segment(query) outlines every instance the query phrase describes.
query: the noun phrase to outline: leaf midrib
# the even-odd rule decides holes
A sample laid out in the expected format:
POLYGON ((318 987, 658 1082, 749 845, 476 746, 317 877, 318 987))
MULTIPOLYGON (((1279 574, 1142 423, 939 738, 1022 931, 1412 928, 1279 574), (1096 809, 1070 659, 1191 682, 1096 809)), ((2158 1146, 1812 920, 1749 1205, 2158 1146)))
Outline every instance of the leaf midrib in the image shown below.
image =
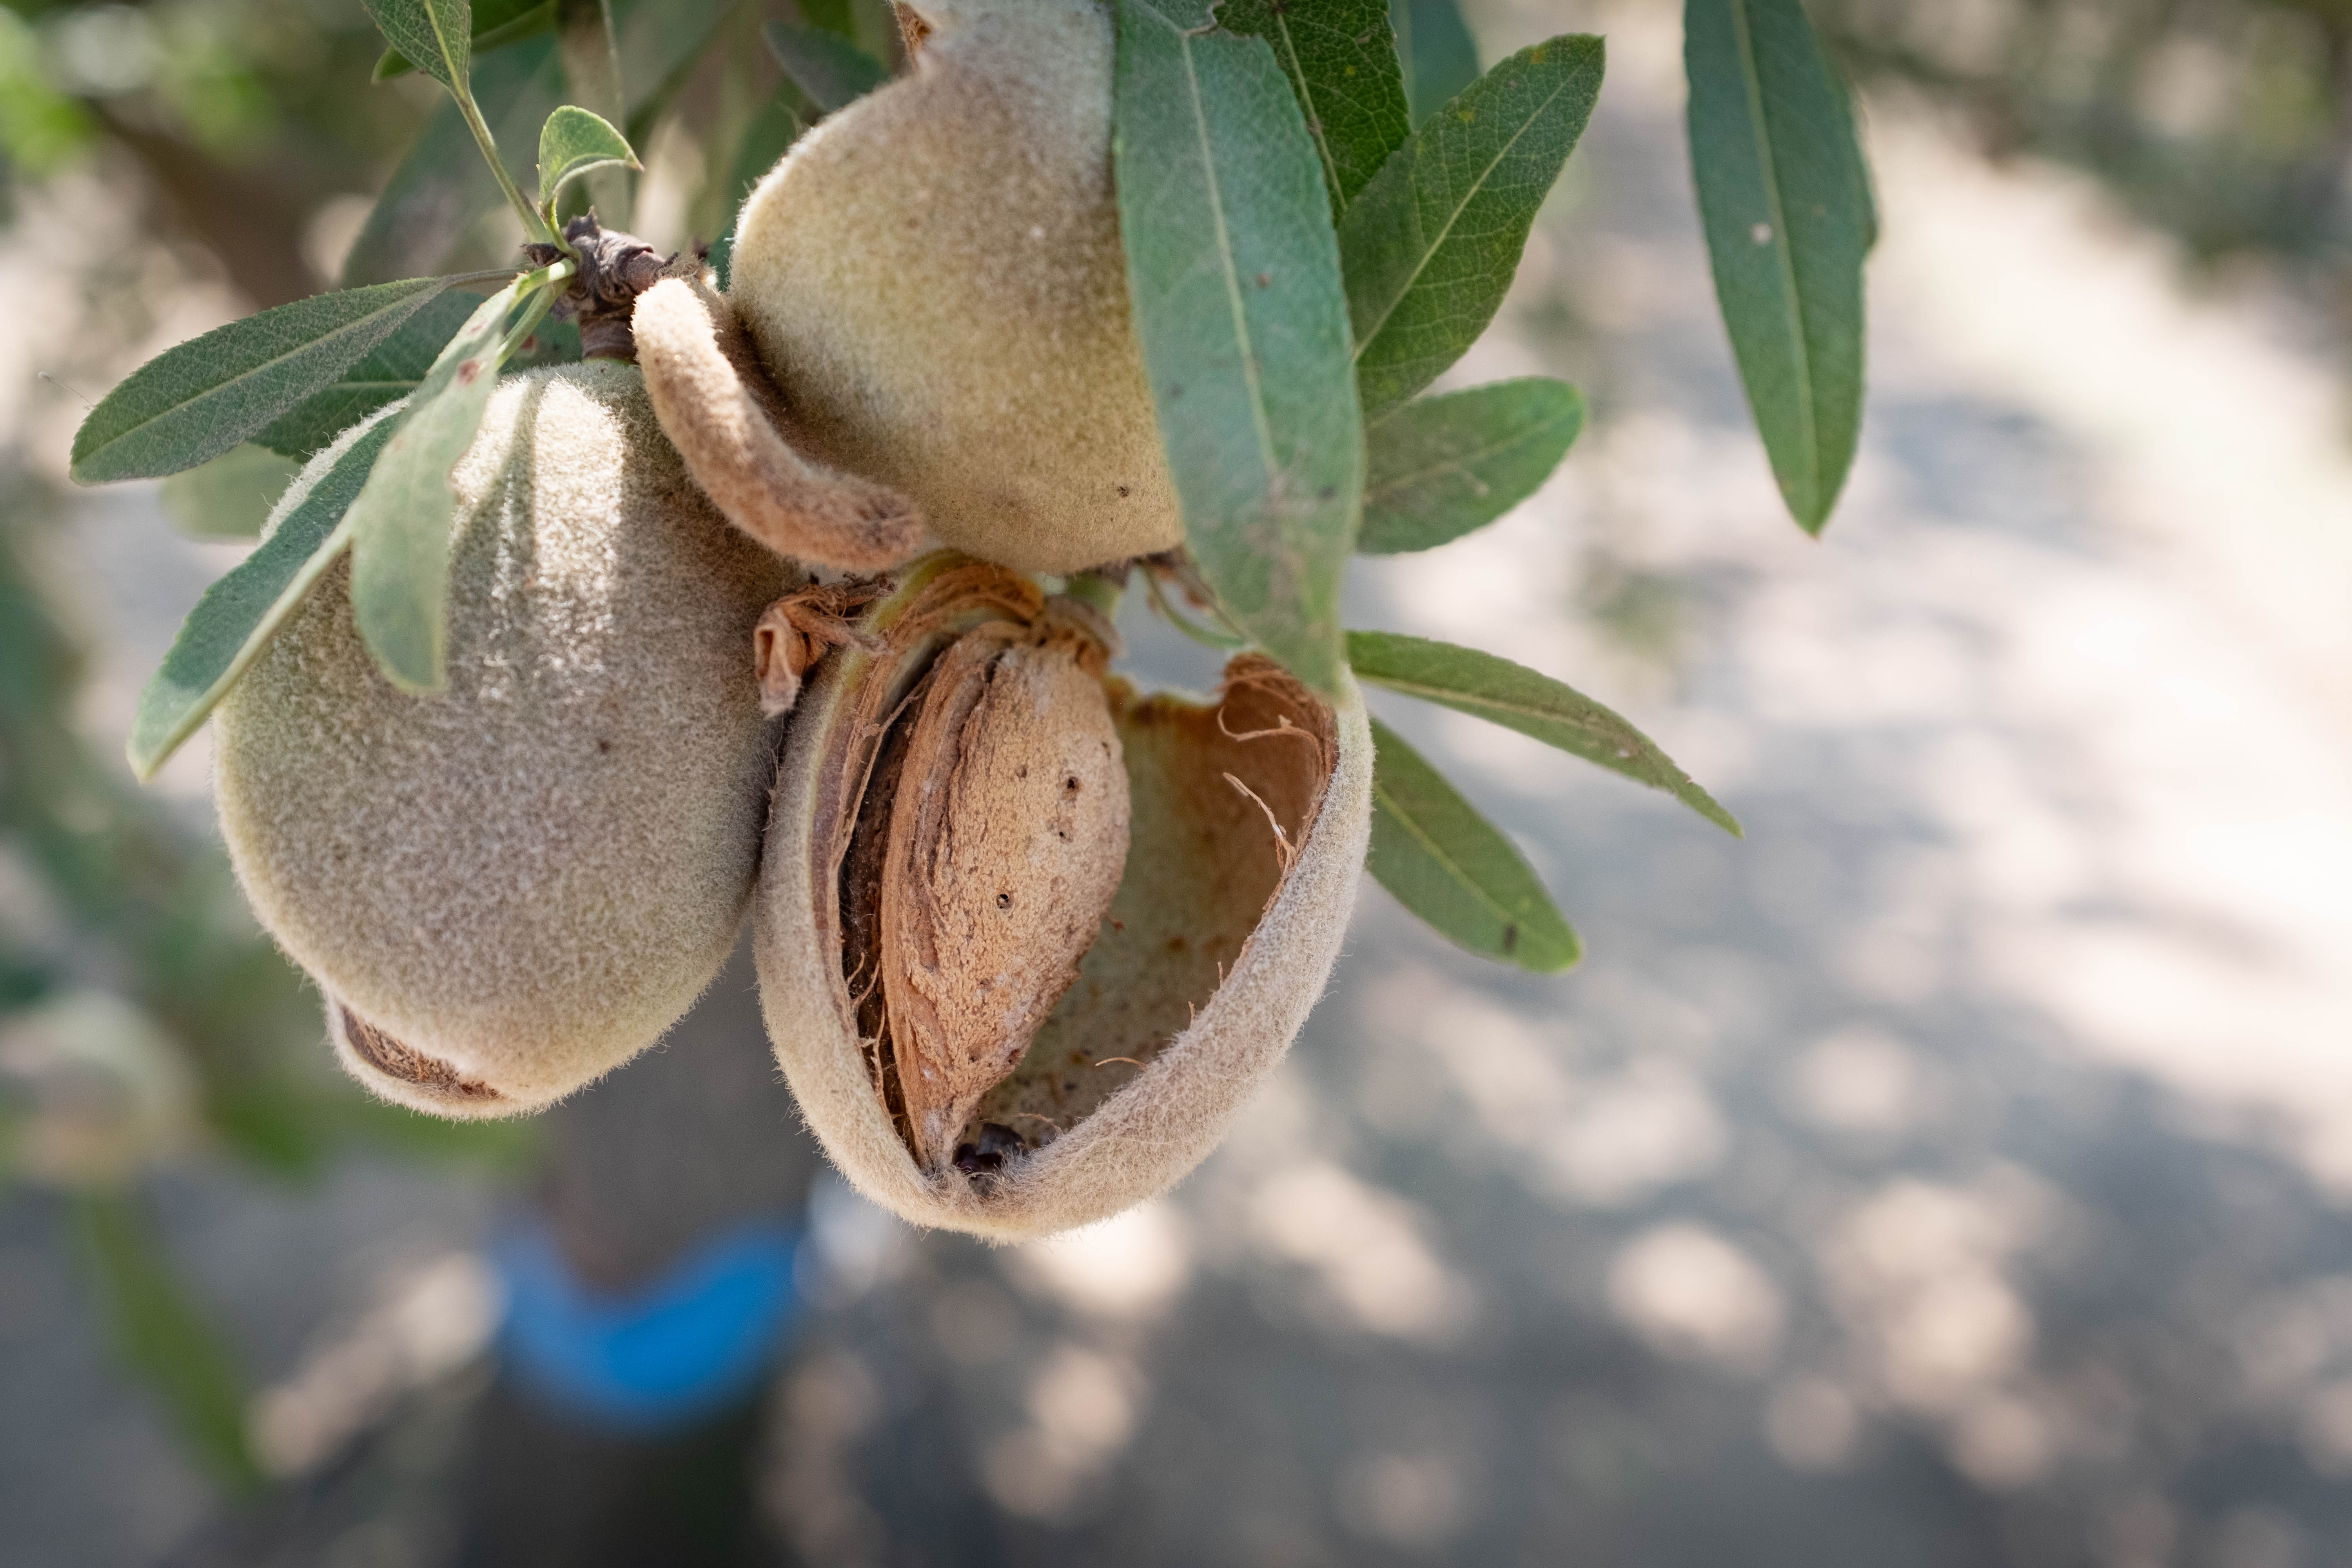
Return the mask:
POLYGON ((1373 785, 1375 803, 1385 806, 1393 819, 1418 843, 1423 851, 1507 927, 1522 923, 1517 915, 1489 894, 1459 863, 1443 850, 1409 811, 1400 805, 1393 792, 1381 783, 1376 771, 1373 785))
POLYGON ((1797 369, 1798 391, 1796 411, 1801 429, 1801 451, 1805 468, 1808 511, 1818 498, 1822 488, 1821 462, 1814 410, 1815 396, 1793 259, 1793 248, 1779 184, 1775 149, 1764 107, 1760 73, 1756 63, 1748 0, 1728 0, 1752 129, 1758 143, 1759 159, 1777 265, 1782 286, 1783 313, 1797 369))
POLYGON ((1343 208, 1346 204, 1335 159, 1330 153, 1324 117, 1289 27, 1287 8, 1277 3, 1270 11, 1290 64, 1291 74, 1307 111, 1307 126, 1320 160, 1334 206, 1343 208))
MULTIPOLYGON (((1426 246, 1412 269, 1373 326, 1359 340, 1351 359, 1358 362, 1385 327, 1412 290, 1435 254, 1441 249, 1460 216, 1498 165, 1576 77, 1572 72, 1529 114, 1471 184, 1467 193, 1447 216, 1435 238, 1426 246)), ((1417 150, 1411 167, 1402 171, 1402 177, 1410 184, 1419 166, 1420 159, 1417 150)))
MULTIPOLYGON (((1466 693, 1456 688, 1438 686, 1369 672, 1358 668, 1356 671, 1362 679, 1398 692, 1446 706, 1479 709, 1555 723, 1616 742, 1621 752, 1628 749, 1621 739, 1595 727, 1589 721, 1564 715, 1555 710, 1466 693)), ((1639 759, 1649 754, 1644 747, 1633 746, 1625 761, 1639 759)))
POLYGON ((1368 671, 1357 664, 1353 670, 1361 679, 1406 695, 1481 717, 1504 713, 1560 725, 1609 744, 1618 754, 1612 759, 1586 758, 1664 793, 1736 837, 1745 837, 1728 812, 1654 744, 1626 721, 1602 709, 1598 721, 1581 721, 1545 709, 1368 671))
POLYGON ((422 384, 422 376, 401 379, 375 380, 340 380, 321 388, 314 397, 333 394, 383 389, 412 389, 422 384))
POLYGON ((142 419, 91 450, 76 467, 81 467, 157 422, 204 405, 215 397, 265 372, 313 349, 344 336, 394 309, 438 293, 437 287, 399 298, 320 337, 309 339, 295 347, 254 366, 142 419))
POLYGON ((1257 359, 1246 320, 1214 159, 1212 155, 1200 81, 1192 47, 1192 37, 1155 6, 1146 6, 1175 36, 1185 68, 1187 89, 1196 131, 1196 141, 1214 224, 1215 245, 1232 317, 1263 470, 1270 479, 1276 468, 1272 433, 1266 412, 1257 359))
MULTIPOLYGON (((465 79, 469 75, 469 68, 461 68, 450 47, 438 8, 429 0, 422 0, 421 5, 440 51, 445 68, 449 71, 451 90, 462 99, 470 97, 465 79)), ((469 27, 466 42, 469 56, 471 39, 469 27)))

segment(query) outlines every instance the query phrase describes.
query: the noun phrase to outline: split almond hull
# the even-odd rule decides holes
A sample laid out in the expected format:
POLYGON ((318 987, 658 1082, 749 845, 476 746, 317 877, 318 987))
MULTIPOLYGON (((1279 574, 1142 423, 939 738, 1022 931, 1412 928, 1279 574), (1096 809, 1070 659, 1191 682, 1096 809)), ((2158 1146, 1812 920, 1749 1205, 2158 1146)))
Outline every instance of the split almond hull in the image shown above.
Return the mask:
POLYGON ((1171 1189, 1207 1156, 1296 1037, 1339 958, 1364 864, 1371 811, 1372 744, 1361 699, 1351 683, 1319 724, 1286 721, 1273 686, 1305 694, 1265 660, 1237 661, 1223 708, 1109 686, 1132 791, 1132 838, 1125 877, 1103 933, 1018 1070, 979 1112, 1044 1136, 986 1174, 919 1165, 885 1096, 843 961, 843 802, 860 791, 873 722, 858 693, 873 661, 844 651, 821 667, 794 712, 772 805, 753 922, 763 1011, 778 1060, 812 1130, 858 1192, 910 1222, 1008 1242, 1090 1225, 1171 1189), (1324 756, 1307 772, 1291 756, 1324 756))

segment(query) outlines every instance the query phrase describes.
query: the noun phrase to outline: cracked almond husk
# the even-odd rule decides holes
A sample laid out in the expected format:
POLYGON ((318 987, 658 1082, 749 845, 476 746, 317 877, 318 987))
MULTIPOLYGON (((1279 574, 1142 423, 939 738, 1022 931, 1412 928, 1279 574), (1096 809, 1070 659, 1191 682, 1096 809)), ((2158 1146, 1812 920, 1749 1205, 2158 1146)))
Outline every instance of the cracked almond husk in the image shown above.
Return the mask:
POLYGON ((779 1060, 813 1130, 860 1192, 912 1222, 1010 1240, 1099 1221, 1173 1186, 1206 1155, 1297 1033, 1339 955, 1364 859, 1370 814, 1371 744, 1360 697, 1351 685, 1329 706, 1262 655, 1235 658, 1210 699, 1145 693, 1108 672, 1100 620, 1013 573, 944 552, 896 574, 808 679, 788 727, 754 909, 763 1007, 779 1060))

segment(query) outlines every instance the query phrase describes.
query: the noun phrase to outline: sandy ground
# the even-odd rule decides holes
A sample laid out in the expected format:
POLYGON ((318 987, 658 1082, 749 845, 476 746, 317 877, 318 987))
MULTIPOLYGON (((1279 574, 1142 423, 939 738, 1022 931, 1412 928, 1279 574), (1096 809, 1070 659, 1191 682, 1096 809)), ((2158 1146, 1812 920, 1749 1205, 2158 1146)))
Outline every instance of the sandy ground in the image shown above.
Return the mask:
MULTIPOLYGON (((771 1497, 789 1539, 825 1563, 2052 1564, 2308 1568, 2352 1554, 2352 462, 2341 374, 2317 321, 2255 284, 2190 293, 2169 253, 2068 174, 1984 167, 1924 114, 1889 101, 1871 116, 1886 236, 1873 263, 1872 396, 1862 458, 1827 539, 1810 543, 1780 514, 1730 370, 1687 194, 1674 30, 1651 13, 1522 5, 1485 14, 1487 56, 1570 25, 1611 34, 1609 89, 1500 326, 1451 380, 1558 373, 1587 387, 1593 423, 1556 480, 1499 527, 1435 552, 1358 568, 1356 621, 1479 644, 1557 675, 1627 712, 1743 819, 1738 843, 1664 799, 1467 719, 1376 704, 1517 837, 1584 934, 1591 956, 1569 978, 1519 978, 1452 952, 1368 884, 1349 957, 1285 1073, 1217 1156, 1174 1197, 1077 1238, 1003 1252, 908 1233, 832 1187, 818 1204, 820 1311, 783 1382, 771 1497)), ((295 1196, 200 1170, 167 1188, 175 1237, 265 1379, 283 1393, 353 1344, 480 1315, 464 1269, 492 1199, 457 1182, 366 1166, 295 1196)), ((142 1563, 197 1523, 205 1493, 102 1357, 46 1199, 0 1205, 0 1537, 18 1561, 142 1563)), ((121 730, 134 687, 223 551, 174 542, 140 490, 91 500, 81 549, 152 569, 108 579, 90 613, 124 631, 92 697, 92 724, 121 730)), ((429 1542, 373 1526, 370 1562, 430 1562, 429 1542)), ((1140 661, 1197 671, 1138 618, 1140 661)))

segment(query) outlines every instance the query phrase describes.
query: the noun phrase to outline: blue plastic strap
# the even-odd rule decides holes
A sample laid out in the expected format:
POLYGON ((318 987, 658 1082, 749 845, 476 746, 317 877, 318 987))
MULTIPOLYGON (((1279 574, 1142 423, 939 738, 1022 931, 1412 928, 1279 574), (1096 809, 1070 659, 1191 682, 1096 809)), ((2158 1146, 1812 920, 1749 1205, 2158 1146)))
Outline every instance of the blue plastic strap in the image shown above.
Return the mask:
POLYGON ((779 1352, 801 1302, 793 1278, 799 1233, 779 1226, 747 1226, 712 1237, 649 1285, 620 1297, 593 1291, 575 1279, 550 1237, 539 1227, 509 1234, 493 1248, 492 1258, 507 1290, 507 1307, 501 1339, 509 1362, 531 1389, 552 1405, 620 1428, 646 1430, 680 1425, 721 1408, 754 1385, 779 1352))

